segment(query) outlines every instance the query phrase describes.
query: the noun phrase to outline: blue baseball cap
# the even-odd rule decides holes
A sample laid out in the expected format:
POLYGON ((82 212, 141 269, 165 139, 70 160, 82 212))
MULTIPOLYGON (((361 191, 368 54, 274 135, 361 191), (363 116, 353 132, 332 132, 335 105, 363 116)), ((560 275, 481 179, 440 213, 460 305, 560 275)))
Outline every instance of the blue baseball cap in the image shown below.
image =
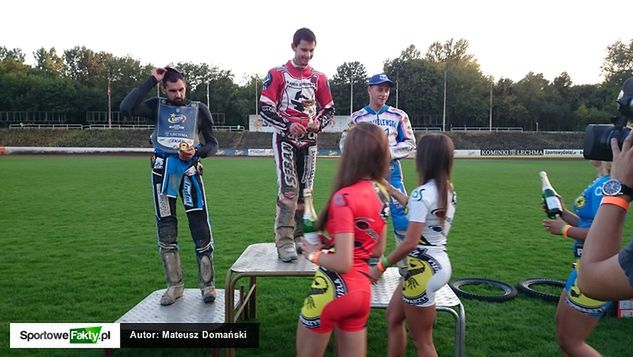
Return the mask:
POLYGON ((369 86, 383 84, 383 83, 387 83, 390 87, 394 87, 394 83, 388 78, 386 74, 382 73, 383 74, 378 74, 374 75, 368 80, 368 84, 369 86))

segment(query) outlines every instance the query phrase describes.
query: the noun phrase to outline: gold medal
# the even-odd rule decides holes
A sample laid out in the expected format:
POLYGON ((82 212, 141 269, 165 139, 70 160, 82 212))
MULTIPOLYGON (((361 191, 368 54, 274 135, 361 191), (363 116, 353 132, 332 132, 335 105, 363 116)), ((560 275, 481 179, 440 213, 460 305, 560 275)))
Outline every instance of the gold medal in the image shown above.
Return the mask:
POLYGON ((187 142, 183 141, 182 140, 179 144, 179 149, 182 151, 184 151, 188 149, 189 148, 189 144, 187 142))

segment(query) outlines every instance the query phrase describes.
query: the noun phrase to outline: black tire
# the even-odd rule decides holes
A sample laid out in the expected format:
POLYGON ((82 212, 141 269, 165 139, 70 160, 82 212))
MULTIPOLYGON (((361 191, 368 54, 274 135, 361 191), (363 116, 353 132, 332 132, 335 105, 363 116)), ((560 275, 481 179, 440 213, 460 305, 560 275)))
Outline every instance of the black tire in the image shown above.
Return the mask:
POLYGON ((463 279, 459 279, 449 283, 449 285, 454 292, 460 297, 473 299, 490 302, 503 302, 511 300, 516 297, 518 291, 514 287, 504 282, 496 280, 480 278, 467 278, 463 279), (502 295, 485 295, 477 294, 462 290, 461 287, 467 285, 487 285, 501 289, 503 293, 502 295))
POLYGON ((532 286, 537 285, 548 285, 550 286, 561 287, 561 292, 565 285, 565 281, 553 279, 541 278, 529 278, 520 281, 517 285, 517 289, 526 295, 532 297, 541 299, 546 301, 553 302, 557 303, 560 298, 560 293, 557 295, 549 293, 542 292, 532 288, 532 286))

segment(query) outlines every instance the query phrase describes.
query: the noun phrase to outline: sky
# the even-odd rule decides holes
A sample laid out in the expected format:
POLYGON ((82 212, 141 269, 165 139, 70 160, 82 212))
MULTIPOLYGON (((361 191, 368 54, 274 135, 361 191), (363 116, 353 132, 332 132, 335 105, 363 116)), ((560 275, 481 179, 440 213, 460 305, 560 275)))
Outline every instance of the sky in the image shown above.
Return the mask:
POLYGON ((609 46, 619 40, 628 45, 633 36, 624 24, 628 11, 621 1, 553 0, 514 1, 510 0, 454 0, 450 1, 402 0, 381 1, 371 0, 270 1, 212 0, 149 1, 143 0, 76 1, 62 0, 21 0, 3 3, 0 25, 0 46, 21 49, 27 56, 27 63, 34 64, 33 52, 38 49, 55 47, 59 54, 76 46, 84 46, 96 52, 104 51, 120 57, 128 55, 144 64, 163 65, 180 62, 205 63, 233 73, 237 82, 245 81, 246 77, 255 74, 263 78, 269 69, 284 63, 293 56, 290 45, 294 31, 302 26, 312 29, 317 37, 317 45, 311 65, 331 78, 343 62, 360 61, 365 67, 369 75, 382 72, 384 60, 397 58, 404 49, 413 44, 424 56, 432 42, 462 39, 469 41, 469 53, 475 57, 484 75, 518 81, 530 72, 541 73, 550 81, 566 70, 574 84, 594 84, 602 81, 601 68, 609 46))

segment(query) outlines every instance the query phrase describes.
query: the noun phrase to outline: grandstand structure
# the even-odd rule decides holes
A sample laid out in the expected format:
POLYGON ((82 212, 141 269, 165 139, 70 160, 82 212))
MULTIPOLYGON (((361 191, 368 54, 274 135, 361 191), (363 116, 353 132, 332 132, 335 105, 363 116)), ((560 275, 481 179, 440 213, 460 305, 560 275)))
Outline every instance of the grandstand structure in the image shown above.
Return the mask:
MULTIPOLYGON (((511 131, 478 131, 464 132, 457 131, 445 133, 450 136, 455 144, 456 149, 464 150, 473 149, 483 149, 498 150, 511 148, 529 150, 548 148, 555 149, 577 149, 582 148, 584 132, 533 132, 511 131)), ((272 145, 272 134, 266 133, 245 131, 239 135, 227 137, 218 135, 220 143, 227 143, 226 147, 240 149, 246 148, 253 149, 269 149, 272 145), (225 138, 229 140, 221 140, 225 138)), ((337 150, 339 147, 340 133, 324 133, 318 135, 318 144, 320 149, 337 150)), ((430 131, 422 130, 413 130, 418 139, 430 131)))
MULTIPOLYGON (((106 111, 87 111, 84 123, 68 123, 66 114, 61 112, 13 111, 0 111, 0 146, 60 146, 137 147, 149 147, 149 143, 146 139, 154 127, 154 123, 142 117, 125 117, 118 111, 111 112, 109 117, 106 111), (30 133, 19 133, 15 131, 30 131, 30 133), (78 131, 88 133, 62 133, 78 131), (112 131, 108 129, 126 129, 112 131)), ((519 127, 452 127, 446 133, 454 141, 456 149, 465 150, 503 150, 508 149, 531 150, 554 149, 577 149, 582 148, 584 132, 543 132, 525 131, 519 127)), ((212 113, 215 123, 215 133, 222 149, 270 149, 272 145, 272 130, 262 130, 266 127, 249 125, 251 132, 240 125, 231 126, 225 125, 225 113, 212 113)), ((340 132, 325 131, 319 134, 319 148, 326 150, 339 150, 340 132)), ((442 132, 439 126, 421 126, 413 128, 417 137, 433 132, 442 132)), ((348 117, 342 116, 339 120, 342 124, 348 117)), ((262 120, 253 116, 254 124, 262 120)))
MULTIPOLYGON (((141 128, 122 130, 60 130, 50 127, 37 130, 24 130, 4 128, 0 128, 0 146, 12 146, 67 147, 71 146, 86 147, 150 147, 148 138, 153 128, 141 128)), ((446 132, 452 139, 457 150, 501 150, 510 149, 531 150, 554 149, 582 149, 584 132, 505 132, 474 131, 470 132, 446 132)), ((229 130, 222 130, 218 127, 214 134, 223 149, 270 149, 272 145, 272 133, 248 131, 233 127, 229 130)), ((323 132, 318 135, 318 144, 320 149, 329 150, 339 150, 340 133, 323 132)), ((427 131, 415 131, 415 136, 419 137, 428 133, 427 131)), ((29 129, 25 127, 19 129, 29 129)))
MULTIPOLYGON (((66 112, 44 111, 0 111, 0 128, 5 127, 13 129, 154 129, 154 122, 145 118, 136 116, 134 117, 127 117, 118 111, 106 112, 108 111, 89 111, 85 113, 85 119, 83 123, 69 123, 66 112)), ((225 113, 212 113, 217 130, 224 130, 228 131, 237 130, 237 131, 245 129, 239 126, 235 127, 225 126, 225 113)))
POLYGON ((50 124, 52 125, 67 124, 67 115, 65 112, 45 111, 0 111, 0 126, 8 126, 11 124, 25 125, 32 124, 50 124))

